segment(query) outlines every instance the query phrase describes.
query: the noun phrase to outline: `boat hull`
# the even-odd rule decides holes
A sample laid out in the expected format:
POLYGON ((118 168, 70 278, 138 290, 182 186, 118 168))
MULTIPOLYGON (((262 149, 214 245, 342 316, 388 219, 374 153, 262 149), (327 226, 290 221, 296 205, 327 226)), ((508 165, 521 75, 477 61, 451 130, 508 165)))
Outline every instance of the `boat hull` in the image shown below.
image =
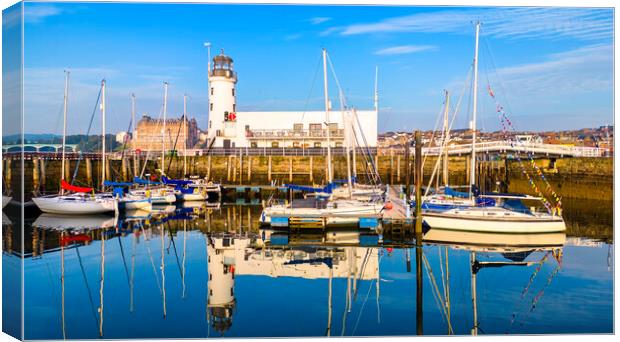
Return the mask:
POLYGON ((116 208, 116 201, 112 199, 108 200, 96 200, 84 198, 83 199, 77 198, 73 200, 68 200, 64 199, 60 196, 54 197, 43 197, 33 198, 33 201, 41 211, 46 213, 72 215, 97 214, 110 212, 114 212, 116 208))
POLYGON ((268 225, 271 224, 271 217, 294 217, 301 220, 324 219, 326 225, 345 225, 358 224, 360 217, 373 216, 379 217, 383 206, 378 205, 368 205, 356 207, 345 207, 320 209, 316 208, 266 208, 261 215, 261 223, 268 225))
POLYGON ((141 199, 137 200, 129 200, 125 201, 121 200, 119 203, 119 208, 125 210, 134 210, 151 211, 152 209, 152 203, 150 199, 141 199))
POLYGON ((423 242, 430 243, 443 244, 461 246, 462 249, 474 250, 478 250, 482 251, 485 247, 494 248, 494 252, 500 250, 504 251, 515 251, 519 249, 527 250, 533 248, 562 247, 566 241, 566 234, 560 232, 536 234, 513 234, 487 233, 463 231, 454 231, 439 229, 431 229, 423 235, 423 242))
POLYGON ((199 193, 183 194, 182 193, 176 195, 176 199, 179 201, 204 201, 208 198, 206 194, 199 193))
POLYGON ((176 196, 173 194, 168 194, 170 195, 160 196, 155 196, 151 197, 151 200, 153 204, 171 204, 176 202, 176 196))
POLYGON ((438 229, 473 232, 498 233, 508 234, 513 233, 521 234, 528 233, 543 233, 564 232, 566 228, 565 224, 561 217, 537 218, 503 218, 491 219, 487 217, 457 217, 455 215, 436 213, 423 213, 423 219, 429 225, 431 229, 438 229))

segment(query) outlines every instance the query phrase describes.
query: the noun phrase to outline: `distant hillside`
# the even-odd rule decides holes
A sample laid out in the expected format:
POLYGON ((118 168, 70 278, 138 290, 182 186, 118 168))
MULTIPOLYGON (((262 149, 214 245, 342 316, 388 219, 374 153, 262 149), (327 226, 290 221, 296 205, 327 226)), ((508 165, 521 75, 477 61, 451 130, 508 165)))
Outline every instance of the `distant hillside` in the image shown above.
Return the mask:
MULTIPOLYGON (((91 152, 99 150, 101 147, 101 136, 97 135, 85 136, 87 135, 70 135, 66 137, 66 144, 77 144, 80 151, 87 152, 91 152)), ((51 134, 24 134, 24 142, 30 144, 62 144, 62 136, 51 134)), ((122 145, 116 142, 114 134, 106 134, 106 146, 108 150, 115 150, 122 145)), ((2 138, 2 145, 10 145, 19 144, 21 140, 19 135, 10 135, 2 138)))

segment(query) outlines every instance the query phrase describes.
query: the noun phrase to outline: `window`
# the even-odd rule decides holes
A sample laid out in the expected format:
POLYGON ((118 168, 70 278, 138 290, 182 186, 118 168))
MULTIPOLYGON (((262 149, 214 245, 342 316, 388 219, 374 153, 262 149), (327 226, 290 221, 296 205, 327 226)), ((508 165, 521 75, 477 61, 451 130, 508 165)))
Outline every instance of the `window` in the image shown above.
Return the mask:
POLYGON ((295 148, 299 148, 300 146, 300 142, 295 141, 294 143, 293 141, 293 147, 295 148))
POLYGON ((295 123, 293 126, 294 131, 302 131, 303 129, 303 123, 295 123))
POLYGON ((251 142, 251 147, 253 148, 257 148, 258 146, 257 147, 257 142, 251 142))
POLYGON ((215 88, 211 87, 211 95, 215 94, 214 93, 214 89, 215 88))
POLYGON ((233 112, 236 112, 236 104, 233 104, 233 112))
POLYGON ((277 141, 273 141, 271 144, 272 149, 273 148, 277 148, 279 147, 279 143, 277 141))
POLYGON ((322 124, 318 123, 313 123, 309 124, 309 129, 312 131, 320 131, 322 128, 322 124))
POLYGON ((250 129, 250 125, 245 125, 245 131, 249 131, 250 129))
POLYGON ((212 122, 213 121, 209 120, 209 125, 208 126, 210 130, 212 127, 212 122))
POLYGON ((210 109, 212 112, 213 108, 213 103, 211 103, 210 105, 210 109))
POLYGON ((235 94, 235 90, 233 87, 232 91, 232 95, 234 98, 235 94))
POLYGON ((321 146, 321 142, 315 142, 314 145, 315 148, 320 148, 321 146))

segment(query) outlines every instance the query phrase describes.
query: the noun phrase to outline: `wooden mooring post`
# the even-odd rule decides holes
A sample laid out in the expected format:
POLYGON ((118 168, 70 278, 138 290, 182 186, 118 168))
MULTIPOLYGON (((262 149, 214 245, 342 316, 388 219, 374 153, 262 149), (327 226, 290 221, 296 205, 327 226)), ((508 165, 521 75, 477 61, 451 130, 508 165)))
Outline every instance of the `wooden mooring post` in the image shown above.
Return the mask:
POLYGON ((41 159, 40 162, 40 178, 41 188, 41 192, 45 192, 47 180, 46 173, 46 161, 45 159, 41 159))
POLYGON ((239 184, 242 184, 243 180, 243 151, 241 148, 239 151, 239 184))
POLYGON ((405 193, 407 197, 411 194, 411 169, 410 150, 410 146, 411 146, 409 138, 408 138, 406 143, 405 146, 405 150, 404 155, 406 169, 405 170, 405 193))
POLYGON ((85 159, 86 163, 86 169, 87 185, 90 187, 94 186, 93 185, 92 163, 92 160, 89 158, 87 158, 85 159))
POLYGON ((12 183, 12 173, 11 164, 12 160, 10 158, 4 160, 4 164, 5 170, 4 174, 5 176, 5 181, 4 185, 5 187, 5 191, 7 195, 11 195, 12 183))
POLYGON ((70 169, 71 171, 71 165, 70 167, 71 162, 70 160, 66 160, 65 165, 64 175, 64 179, 68 182, 71 182, 71 174, 70 169))
POLYGON ((390 148, 390 159, 389 166, 390 180, 390 184, 394 184, 394 157, 393 150, 394 149, 390 148))
POLYGON ((33 188, 33 193, 35 194, 39 193, 40 189, 40 162, 39 158, 35 157, 32 161, 33 161, 33 172, 32 176, 33 188))
POLYGON ((422 173, 422 147, 421 134, 419 130, 415 132, 415 180, 416 216, 415 231, 416 239, 416 243, 422 240, 422 219, 423 221, 421 210, 421 197, 422 173))
POLYGON ((248 156, 247 167, 247 179, 249 184, 251 184, 252 178, 252 158, 249 154, 248 156))
POLYGON ((207 176, 207 180, 211 180, 211 155, 209 154, 207 158, 207 173, 206 178, 207 176))
POLYGON ((128 179, 128 172, 129 170, 127 157, 123 157, 121 161, 121 169, 122 181, 127 181, 128 179))
POLYGON ((310 156, 309 159, 309 165, 310 169, 309 174, 309 180, 312 185, 314 181, 313 174, 313 156, 310 156))
POLYGON ((289 156, 289 183, 292 183, 293 181, 293 157, 291 156, 289 156))
POLYGON ((271 183, 272 181, 272 157, 270 154, 268 157, 268 182, 271 183))

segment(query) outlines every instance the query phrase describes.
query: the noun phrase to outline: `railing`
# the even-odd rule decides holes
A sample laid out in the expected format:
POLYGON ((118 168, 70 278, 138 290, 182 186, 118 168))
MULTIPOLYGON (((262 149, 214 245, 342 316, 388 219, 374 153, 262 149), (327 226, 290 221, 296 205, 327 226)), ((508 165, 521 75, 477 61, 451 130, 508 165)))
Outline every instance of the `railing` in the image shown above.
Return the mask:
MULTIPOLYGON (((327 137, 327 130, 311 130, 278 129, 274 130, 252 130, 246 131, 246 136, 249 140, 256 139, 271 139, 294 138, 300 139, 309 138, 314 139, 318 138, 322 139, 327 137)), ((339 129, 335 130, 333 128, 330 132, 330 138, 344 138, 344 129, 339 129)))
MULTIPOLYGON (((209 151, 205 150, 187 150, 188 156, 203 156, 210 155, 217 156, 238 155, 242 154, 246 156, 327 156, 327 147, 316 148, 314 147, 299 148, 287 147, 276 148, 266 147, 258 147, 254 148, 248 147, 240 147, 238 148, 213 148, 209 151)), ((332 155, 346 155, 344 147, 332 147, 331 150, 332 155)), ((362 148, 357 148, 357 153, 360 155, 366 153, 370 149, 370 154, 375 155, 377 152, 377 148, 372 148, 368 149, 362 148)), ((179 151, 178 155, 183 157, 183 151, 179 151)))
MULTIPOLYGON (((592 147, 570 146, 528 142, 530 143, 522 142, 491 141, 487 142, 481 142, 476 144, 476 150, 480 152, 517 152, 552 155, 579 157, 600 157, 606 155, 608 149, 592 147)), ((448 154, 470 154, 472 149, 472 143, 467 144, 448 145, 448 154)), ((441 152, 441 147, 427 147, 423 149, 423 153, 429 155, 437 155, 441 152)))
MULTIPOLYGON (((530 152, 539 155, 548 155, 564 157, 601 157, 609 155, 609 150, 603 148, 570 146, 534 143, 511 143, 502 141, 476 143, 476 150, 480 153, 526 153, 530 152)), ((233 155, 270 156, 327 156, 327 147, 239 147, 234 148, 191 149, 186 151, 188 156, 201 156, 211 155, 218 156, 233 155)), ((60 151, 23 151, 26 159, 39 156, 52 159, 59 158, 63 155, 60 151)), ((379 148, 373 147, 368 149, 373 156, 377 154, 382 156, 404 154, 404 148, 379 148)), ((449 145, 448 150, 449 155, 466 155, 471 153, 471 144, 449 145)), ((423 147, 423 153, 429 155, 439 155, 441 147, 423 147)), ((108 154, 111 158, 120 158, 121 154, 129 157, 135 155, 131 149, 124 152, 112 152, 108 154)), ((100 159, 100 152, 85 152, 81 154, 82 158, 100 159)), ((21 156, 22 151, 3 151, 3 156, 9 156, 14 159, 21 156)), ((331 147, 332 155, 345 155, 345 147, 331 147)), ((80 152, 66 152, 66 159, 76 159, 80 157, 80 152)), ((150 151, 151 158, 157 158, 162 154, 160 150, 150 151)), ((175 154, 183 157, 183 150, 177 150, 176 152, 168 151, 167 155, 175 154)), ((366 153, 367 148, 356 148, 358 154, 366 153)), ((146 156, 147 152, 143 150, 138 156, 142 157, 146 156)), ((411 156, 415 152, 412 147, 411 156)))

